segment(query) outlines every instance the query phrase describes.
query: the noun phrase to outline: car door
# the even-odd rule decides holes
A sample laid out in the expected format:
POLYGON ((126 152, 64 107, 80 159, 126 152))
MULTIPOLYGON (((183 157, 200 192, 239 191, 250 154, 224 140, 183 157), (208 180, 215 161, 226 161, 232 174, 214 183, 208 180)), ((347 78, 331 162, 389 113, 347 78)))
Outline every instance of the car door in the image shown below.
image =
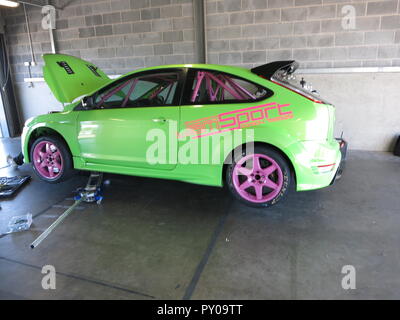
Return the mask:
POLYGON ((180 119, 180 112, 179 107, 184 81, 184 69, 160 69, 153 71, 140 73, 116 81, 101 90, 91 97, 91 106, 81 106, 78 118, 78 141, 83 159, 89 163, 99 164, 111 166, 149 168, 160 170, 171 170, 175 168, 177 149, 175 145, 177 140, 176 127, 180 119))

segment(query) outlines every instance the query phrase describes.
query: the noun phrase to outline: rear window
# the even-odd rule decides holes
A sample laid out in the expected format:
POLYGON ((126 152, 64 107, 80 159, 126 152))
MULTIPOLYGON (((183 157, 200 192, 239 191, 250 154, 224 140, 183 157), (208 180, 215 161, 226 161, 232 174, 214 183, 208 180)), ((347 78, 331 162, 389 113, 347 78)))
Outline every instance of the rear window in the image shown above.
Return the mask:
POLYGON ((324 103, 331 104, 321 99, 318 91, 314 89, 312 84, 305 80, 304 77, 298 77, 291 73, 287 73, 283 71, 277 71, 274 75, 271 80, 273 81, 277 81, 285 85, 290 89, 297 91, 297 92, 313 99, 313 100, 320 101, 324 103))
POLYGON ((279 81, 292 86, 304 92, 305 93, 314 93, 318 94, 316 90, 314 90, 312 84, 307 82, 303 77, 296 77, 293 73, 291 74, 287 74, 283 72, 282 73, 278 71, 278 72, 274 74, 273 79, 279 80, 279 81))

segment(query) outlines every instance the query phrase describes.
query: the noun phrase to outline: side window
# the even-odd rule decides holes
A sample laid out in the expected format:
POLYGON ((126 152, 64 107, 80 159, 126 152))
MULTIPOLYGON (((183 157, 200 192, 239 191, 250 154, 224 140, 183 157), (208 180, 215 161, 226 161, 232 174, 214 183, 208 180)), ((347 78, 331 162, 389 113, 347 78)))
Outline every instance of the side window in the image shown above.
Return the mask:
POLYGON ((256 84, 240 79, 228 74, 211 71, 207 71, 196 71, 191 92, 190 101, 192 103, 224 103, 257 100, 265 96, 266 98, 268 91, 264 88, 256 84))
POLYGON ((95 106, 98 108, 108 108, 117 107, 121 106, 125 98, 128 94, 129 88, 132 84, 132 79, 127 81, 126 81, 113 86, 107 90, 97 95, 95 102, 95 106))
POLYGON ((121 82, 120 82, 98 94, 95 100, 95 108, 113 108, 157 106, 164 106, 173 105, 179 78, 179 74, 176 72, 169 72, 167 73, 147 74, 121 82))

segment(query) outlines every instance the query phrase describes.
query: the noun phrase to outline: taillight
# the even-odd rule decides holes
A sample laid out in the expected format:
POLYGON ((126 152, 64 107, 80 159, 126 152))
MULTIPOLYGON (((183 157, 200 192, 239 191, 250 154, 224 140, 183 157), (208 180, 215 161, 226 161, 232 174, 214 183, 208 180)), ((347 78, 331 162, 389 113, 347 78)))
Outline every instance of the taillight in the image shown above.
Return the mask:
POLYGON ((291 86, 277 81, 271 80, 274 83, 285 88, 302 96, 313 102, 321 104, 325 104, 327 103, 321 100, 320 100, 313 96, 299 90, 291 86))

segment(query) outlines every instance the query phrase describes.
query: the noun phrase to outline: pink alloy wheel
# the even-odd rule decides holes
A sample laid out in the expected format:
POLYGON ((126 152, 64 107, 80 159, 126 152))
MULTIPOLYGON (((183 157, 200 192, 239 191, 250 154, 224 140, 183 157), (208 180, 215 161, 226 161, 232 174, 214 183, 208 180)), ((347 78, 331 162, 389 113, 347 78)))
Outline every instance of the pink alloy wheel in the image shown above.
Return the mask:
POLYGON ((237 162, 234 168, 232 177, 234 186, 239 195, 246 200, 255 203, 261 203, 269 201, 273 199, 278 195, 282 188, 283 182, 283 171, 275 160, 263 154, 253 154, 244 157, 237 162), (253 164, 250 168, 248 163, 253 164))
POLYGON ((33 162, 36 169, 39 174, 45 178, 50 179, 54 179, 58 177, 61 173, 63 168, 63 162, 60 151, 55 144, 49 141, 42 141, 36 145, 33 152, 33 162))

